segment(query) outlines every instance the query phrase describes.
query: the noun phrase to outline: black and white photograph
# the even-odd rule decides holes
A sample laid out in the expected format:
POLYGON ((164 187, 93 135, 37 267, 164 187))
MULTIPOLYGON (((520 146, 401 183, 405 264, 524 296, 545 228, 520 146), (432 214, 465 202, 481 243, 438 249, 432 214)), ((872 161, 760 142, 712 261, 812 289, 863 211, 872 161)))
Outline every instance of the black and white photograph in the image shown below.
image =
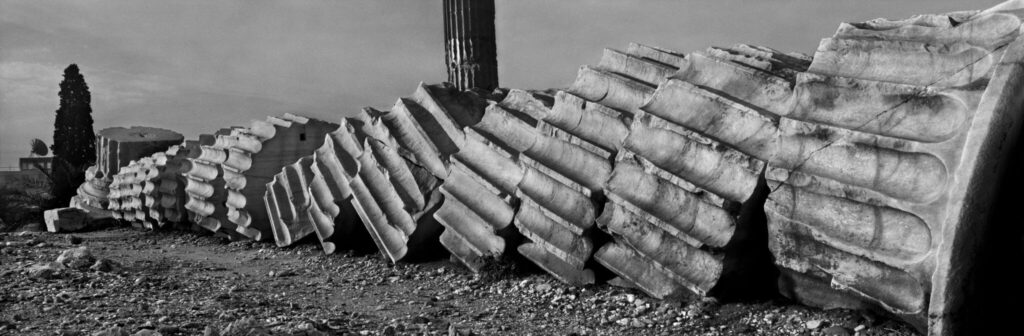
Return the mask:
POLYGON ((1024 334, 1024 218, 1017 212, 1024 200, 1024 0, 771 0, 0 0, 0 335, 120 336, 435 335, 967 336, 1024 334))

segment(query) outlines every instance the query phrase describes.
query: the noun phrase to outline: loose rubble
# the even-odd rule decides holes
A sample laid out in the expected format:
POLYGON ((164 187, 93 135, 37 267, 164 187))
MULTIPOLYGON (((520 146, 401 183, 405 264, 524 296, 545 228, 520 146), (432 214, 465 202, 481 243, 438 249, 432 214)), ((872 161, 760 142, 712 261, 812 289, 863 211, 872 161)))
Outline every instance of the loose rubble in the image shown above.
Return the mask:
POLYGON ((638 291, 603 285, 572 288, 538 272, 486 280, 451 262, 389 265, 378 256, 342 252, 324 256, 315 245, 305 244, 281 250, 268 243, 242 242, 228 243, 214 237, 180 233, 146 232, 129 229, 110 229, 77 234, 83 241, 74 246, 61 234, 21 235, 0 232, 0 334, 41 335, 439 335, 801 335, 914 335, 906 324, 846 310, 821 311, 782 301, 723 303, 713 299, 673 302, 650 299, 638 291), (90 257, 93 261, 83 269, 64 265, 80 265, 90 257), (810 321, 819 321, 819 329, 807 329, 810 321))

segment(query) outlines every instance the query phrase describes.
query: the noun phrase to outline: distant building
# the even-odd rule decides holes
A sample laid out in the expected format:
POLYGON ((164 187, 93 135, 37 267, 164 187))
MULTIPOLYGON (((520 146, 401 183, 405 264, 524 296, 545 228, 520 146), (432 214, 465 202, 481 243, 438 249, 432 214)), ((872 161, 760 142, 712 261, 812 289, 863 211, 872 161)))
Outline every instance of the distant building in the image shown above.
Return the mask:
POLYGON ((37 166, 42 169, 49 171, 51 168, 54 157, 23 157, 19 159, 19 167, 20 171, 29 171, 37 169, 37 166))
POLYGON ((49 182, 47 176, 48 171, 52 168, 53 157, 24 157, 19 159, 19 171, 0 171, 0 188, 12 188, 29 191, 40 192, 45 192, 49 187, 49 182), (39 168, 47 170, 43 172, 39 168))

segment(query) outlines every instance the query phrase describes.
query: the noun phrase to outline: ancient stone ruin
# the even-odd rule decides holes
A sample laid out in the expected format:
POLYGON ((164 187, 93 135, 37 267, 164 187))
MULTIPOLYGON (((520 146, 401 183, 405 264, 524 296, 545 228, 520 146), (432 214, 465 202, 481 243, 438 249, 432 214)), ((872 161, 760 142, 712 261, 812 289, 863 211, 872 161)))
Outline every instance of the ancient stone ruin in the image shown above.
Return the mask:
POLYGON ((49 231, 56 232, 81 229, 87 225, 82 222, 82 213, 93 219, 118 218, 108 209, 111 201, 117 201, 121 196, 117 193, 110 195, 112 185, 117 188, 121 182, 113 176, 123 167, 133 164, 135 160, 164 150, 168 147, 182 142, 185 138, 179 133, 163 129, 134 126, 129 128, 113 127, 102 130, 97 134, 96 145, 97 151, 96 164, 86 169, 86 181, 78 187, 77 194, 72 197, 69 207, 50 210, 43 215, 49 231))
POLYGON ((477 273, 504 262, 530 261, 565 283, 583 285, 604 282, 636 288, 658 299, 704 296, 739 298, 775 291, 812 307, 868 309, 887 312, 935 336, 958 331, 972 258, 981 248, 992 205, 1020 130, 1024 81, 1024 39, 1020 39, 1022 5, 1011 2, 986 10, 842 24, 833 36, 822 40, 813 56, 748 45, 710 48, 686 54, 638 44, 605 51, 598 65, 583 66, 569 89, 554 91, 460 91, 447 84, 421 84, 387 110, 365 108, 349 117, 323 121, 288 114, 225 129, 187 141, 163 137, 145 149, 126 150, 125 141, 101 132, 101 164, 74 206, 149 228, 189 222, 230 239, 273 240, 282 247, 312 236, 327 252, 377 249, 391 262, 425 259, 445 253, 477 273))

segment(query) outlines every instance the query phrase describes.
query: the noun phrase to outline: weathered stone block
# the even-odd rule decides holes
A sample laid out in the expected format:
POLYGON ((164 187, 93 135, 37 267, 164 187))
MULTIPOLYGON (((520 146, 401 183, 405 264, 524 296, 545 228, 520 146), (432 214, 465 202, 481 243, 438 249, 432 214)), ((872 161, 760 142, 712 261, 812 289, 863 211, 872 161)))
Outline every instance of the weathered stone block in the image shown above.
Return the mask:
POLYGON ((88 226, 90 219, 86 212, 80 209, 68 207, 48 210, 44 211, 44 220, 48 231, 56 233, 59 232, 72 232, 82 230, 88 226))
MULTIPOLYGON (((612 236, 614 242, 604 246, 595 255, 595 259, 620 277, 611 283, 635 286, 657 298, 678 298, 695 294, 734 297, 757 291, 765 286, 736 286, 737 279, 744 279, 747 283, 767 280, 767 253, 757 251, 758 228, 763 226, 763 216, 759 216, 766 191, 762 177, 765 161, 739 150, 724 139, 702 136, 695 131, 703 127, 717 127, 739 133, 745 128, 711 120, 734 109, 738 115, 758 113, 746 107, 760 104, 774 109, 788 98, 789 86, 784 78, 724 59, 698 53, 679 55, 669 51, 631 46, 633 58, 651 63, 659 59, 672 60, 672 65, 660 64, 673 71, 659 71, 662 77, 650 77, 650 66, 615 66, 621 62, 602 61, 599 70, 609 73, 605 78, 628 78, 637 83, 607 87, 613 89, 658 87, 651 93, 640 90, 633 94, 609 92, 606 96, 619 97, 648 96, 643 102, 634 101, 626 106, 622 100, 612 101, 620 112, 616 129, 625 129, 624 138, 613 132, 617 139, 614 169, 603 184, 608 200, 597 222, 600 228, 612 236), (700 121, 687 115, 683 111, 715 113, 700 121)), ((771 61, 729 49, 718 49, 718 54, 771 66, 771 61)), ((593 86, 575 85, 574 90, 591 92, 593 86)), ((745 134, 735 133, 733 139, 749 140, 745 134)), ((619 58, 624 56, 606 52, 605 56, 619 58)), ((577 78, 577 83, 594 82, 577 78)), ((756 128, 761 125, 755 123, 746 127, 756 128)), ((581 71, 581 76, 594 76, 581 71)))
POLYGON ((917 21, 876 21, 842 25, 835 36, 822 42, 807 73, 797 75, 791 109, 779 124, 777 149, 771 156, 767 176, 772 192, 767 203, 772 250, 783 271, 782 293, 817 306, 825 301, 846 302, 852 307, 872 306, 892 312, 931 334, 950 334, 960 314, 959 307, 967 294, 963 284, 978 243, 973 237, 985 230, 987 210, 994 194, 991 188, 1002 178, 1001 161, 1005 161, 1010 147, 1002 144, 1016 142, 1021 121, 1021 43, 1018 37, 1020 22, 1016 16, 1003 13, 989 13, 954 19, 947 15, 935 25, 924 25, 917 21), (807 284, 814 281, 831 284, 830 288, 807 284))

